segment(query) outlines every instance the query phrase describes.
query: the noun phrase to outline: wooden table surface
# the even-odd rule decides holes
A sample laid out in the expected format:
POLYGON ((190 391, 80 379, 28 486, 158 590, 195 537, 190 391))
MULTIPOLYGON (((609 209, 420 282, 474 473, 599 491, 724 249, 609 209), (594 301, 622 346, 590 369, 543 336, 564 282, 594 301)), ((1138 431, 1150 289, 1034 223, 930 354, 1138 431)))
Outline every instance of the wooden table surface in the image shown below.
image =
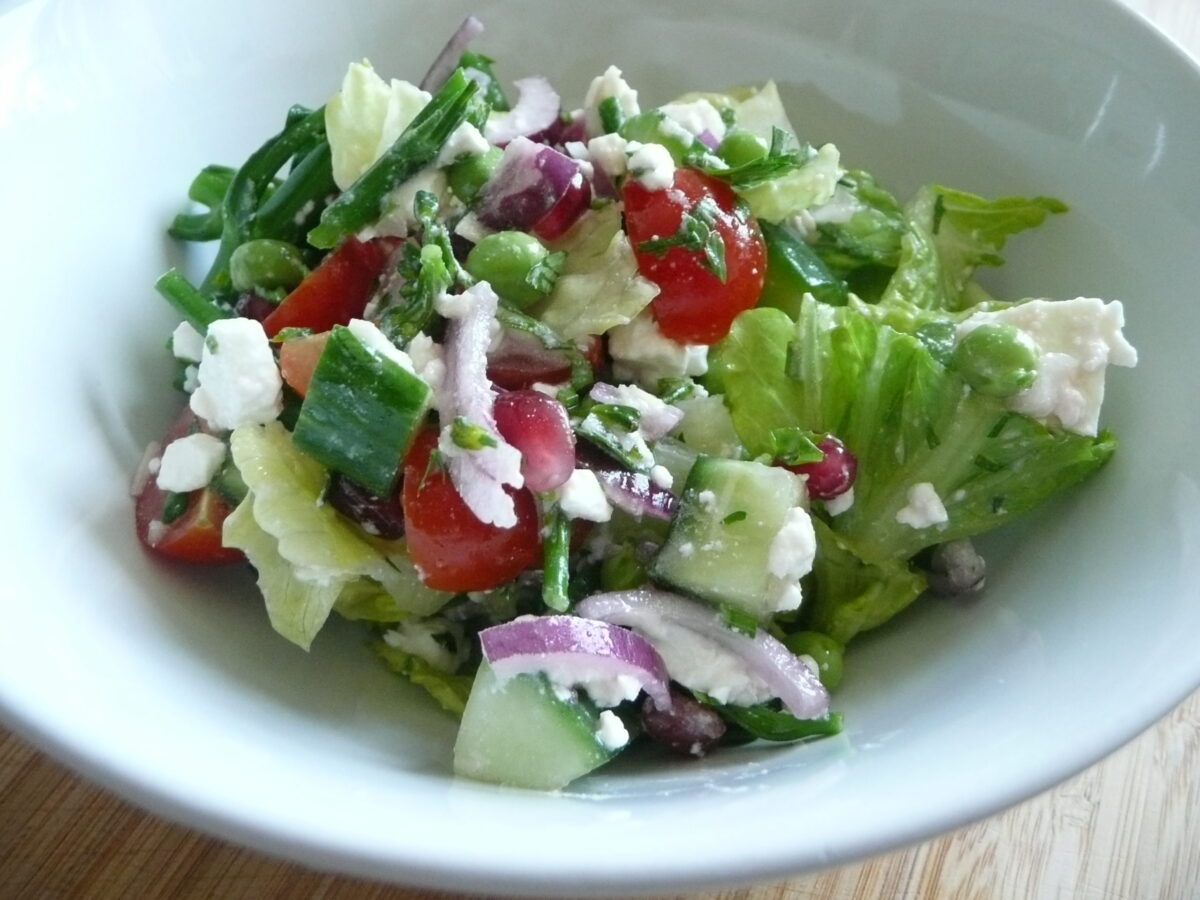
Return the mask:
MULTIPOLYGON (((771 900, 807 898, 1133 898, 1200 898, 1200 696, 1198 692, 1152 729, 1091 770, 1038 797, 987 820, 923 844, 843 868, 751 888, 691 896, 691 900, 771 900)), ((421 900, 447 896, 425 891, 402 889, 316 872, 217 840, 146 814, 101 788, 89 784, 11 734, 0 730, 0 899, 92 897, 99 898, 379 898, 421 900)), ((1195 0, 1128 0, 1194 55, 1200 56, 1200 3, 1195 0)))

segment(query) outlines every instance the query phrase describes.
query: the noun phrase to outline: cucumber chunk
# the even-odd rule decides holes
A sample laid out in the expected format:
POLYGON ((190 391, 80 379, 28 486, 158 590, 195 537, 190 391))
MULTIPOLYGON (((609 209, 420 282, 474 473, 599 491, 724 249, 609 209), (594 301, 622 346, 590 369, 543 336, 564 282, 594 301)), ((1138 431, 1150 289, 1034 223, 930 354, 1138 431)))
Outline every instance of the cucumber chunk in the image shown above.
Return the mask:
POLYGON ((540 790, 557 790, 608 761, 615 753, 604 746, 598 736, 601 725, 599 716, 590 705, 575 699, 563 700, 556 696, 547 678, 540 673, 520 674, 500 682, 486 663, 482 662, 464 710, 454 750, 454 770, 457 775, 510 786, 540 790))
POLYGON ((781 582, 768 572, 769 547, 786 519, 789 509, 804 505, 805 492, 803 479, 785 469, 754 462, 701 455, 689 473, 669 535, 653 564, 652 575, 659 580, 715 604, 729 604, 746 611, 762 622, 779 610, 781 582))

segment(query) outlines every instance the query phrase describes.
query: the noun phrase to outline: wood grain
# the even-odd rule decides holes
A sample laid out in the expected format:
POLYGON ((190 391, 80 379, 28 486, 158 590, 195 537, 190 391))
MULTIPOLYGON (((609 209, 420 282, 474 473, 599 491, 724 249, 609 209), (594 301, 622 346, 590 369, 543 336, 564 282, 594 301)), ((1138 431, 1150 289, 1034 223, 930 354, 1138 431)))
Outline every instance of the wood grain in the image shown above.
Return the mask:
MULTIPOLYGON (((772 884, 692 896, 688 900, 838 900, 853 898, 1078 898, 1096 900, 1156 898, 1176 900, 1200 896, 1200 691, 1151 730, 1091 770, 1007 812, 925 844, 854 865, 772 884)), ((312 871, 158 820, 73 775, 16 737, 0 734, 0 898, 31 898, 196 898, 434 900, 451 895, 391 887, 312 871)))
MULTIPOLYGON (((1081 898, 1085 900, 1200 899, 1200 696, 1198 692, 1152 729, 1091 770, 1011 810, 941 838, 865 862, 772 884, 693 896, 688 900, 832 900, 878 898, 1081 898)), ((361 900, 434 900, 451 895, 392 887, 316 872, 214 839, 153 817, 74 775, 16 737, 0 729, 0 899, 7 900, 54 898, 218 898, 361 900)), ((1126 0, 1194 55, 1200 55, 1200 4, 1192 0, 1126 0)))

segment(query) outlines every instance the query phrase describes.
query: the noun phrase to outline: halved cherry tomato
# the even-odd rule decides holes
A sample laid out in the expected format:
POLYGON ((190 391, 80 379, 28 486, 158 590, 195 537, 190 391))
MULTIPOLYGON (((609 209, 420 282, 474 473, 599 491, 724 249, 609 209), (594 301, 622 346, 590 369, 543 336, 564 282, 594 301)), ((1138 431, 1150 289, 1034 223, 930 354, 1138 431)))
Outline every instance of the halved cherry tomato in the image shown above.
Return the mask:
POLYGON ((329 331, 319 333, 284 341, 280 346, 279 359, 281 374, 285 382, 301 397, 305 397, 314 372, 329 336, 329 331))
POLYGON ((766 250, 759 228, 728 185, 692 169, 677 168, 672 188, 651 191, 631 177, 622 187, 627 233, 635 251, 640 274, 657 284, 661 291, 650 304, 662 334, 681 343, 711 344, 726 335, 738 313, 755 305, 761 293, 766 271, 766 250), (707 208, 715 208, 712 227, 724 244, 725 276, 723 280, 707 265, 703 250, 675 246, 658 255, 638 249, 644 242, 676 236, 685 214, 695 214, 697 204, 708 198, 707 208))
POLYGON ((316 332, 326 331, 339 324, 343 325, 362 315, 396 242, 392 239, 378 239, 362 242, 352 236, 347 238, 333 251, 262 321, 267 337, 273 337, 285 327, 304 327, 316 332))
MULTIPOLYGON (((187 507, 183 513, 167 524, 162 521, 164 506, 171 494, 157 486, 154 476, 150 476, 135 501, 135 524, 138 538, 147 549, 161 556, 197 563, 218 564, 236 562, 245 558, 239 550, 222 546, 222 524, 233 508, 211 487, 187 493, 187 507)), ((201 421, 186 406, 162 440, 163 449, 178 437, 204 430, 201 421)))
POLYGON ((429 465, 430 457, 437 444, 437 432, 429 428, 418 436, 406 456, 402 489, 402 501, 408 550, 425 584, 432 588, 449 591, 487 590, 511 580, 523 571, 538 564, 542 555, 537 511, 533 496, 527 490, 509 491, 515 501, 517 524, 507 530, 481 522, 464 503, 445 471, 429 465))

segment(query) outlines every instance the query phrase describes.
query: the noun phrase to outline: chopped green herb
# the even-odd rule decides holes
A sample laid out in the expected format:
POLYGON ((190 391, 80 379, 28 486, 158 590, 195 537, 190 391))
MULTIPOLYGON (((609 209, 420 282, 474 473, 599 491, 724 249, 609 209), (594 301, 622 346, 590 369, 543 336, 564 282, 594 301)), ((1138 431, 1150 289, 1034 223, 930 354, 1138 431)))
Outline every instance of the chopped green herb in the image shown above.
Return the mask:
POLYGON ((276 344, 281 344, 291 340, 299 339, 309 336, 313 333, 311 329, 307 327, 298 327, 290 326, 281 329, 277 334, 270 338, 270 342, 276 344))
POLYGON ((542 294, 548 294, 553 288, 562 270, 566 260, 566 252, 560 251, 549 254, 534 264, 525 277, 525 283, 534 290, 542 294))
POLYGON ((697 386, 693 380, 685 376, 671 376, 659 379, 658 386, 658 395, 666 404, 675 404, 693 395, 697 386))
POLYGON ((597 108, 602 127, 605 133, 612 133, 618 131, 626 118, 616 97, 606 97, 599 104, 597 108))
POLYGON ((714 226, 720 211, 711 197, 706 196, 697 201, 693 208, 682 216, 678 231, 669 237, 647 240, 638 244, 637 251, 662 257, 671 249, 677 247, 690 251, 702 251, 706 268, 723 283, 726 278, 725 247, 724 240, 714 226))
POLYGON ((480 450, 486 447, 494 447, 498 445, 496 439, 482 426, 469 422, 461 416, 456 418, 452 424, 450 433, 453 443, 460 448, 472 451, 480 450))
POLYGON ((165 499, 160 521, 165 525, 170 524, 185 514, 189 505, 189 497, 187 493, 177 492, 171 492, 165 499))
POLYGON ((617 404, 597 404, 590 410, 592 414, 608 425, 628 431, 632 431, 637 428, 640 417, 639 411, 635 407, 617 404))
POLYGON ((824 458, 824 453, 817 445, 826 435, 791 426, 772 429, 770 433, 770 440, 772 445, 773 457, 787 465, 800 465, 819 462, 824 458))
POLYGON ((744 521, 747 517, 747 512, 744 510, 735 510, 722 519, 723 524, 729 525, 744 521))

